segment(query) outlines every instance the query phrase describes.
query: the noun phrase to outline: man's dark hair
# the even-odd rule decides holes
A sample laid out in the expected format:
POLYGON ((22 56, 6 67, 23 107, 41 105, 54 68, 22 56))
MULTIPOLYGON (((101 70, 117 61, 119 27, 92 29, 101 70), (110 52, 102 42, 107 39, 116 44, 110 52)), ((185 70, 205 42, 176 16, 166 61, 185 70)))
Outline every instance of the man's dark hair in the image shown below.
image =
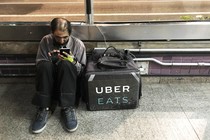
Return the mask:
POLYGON ((70 36, 72 29, 71 24, 67 19, 63 18, 54 18, 51 22, 51 29, 52 33, 56 32, 54 31, 58 29, 58 30, 65 31, 67 30, 70 36))

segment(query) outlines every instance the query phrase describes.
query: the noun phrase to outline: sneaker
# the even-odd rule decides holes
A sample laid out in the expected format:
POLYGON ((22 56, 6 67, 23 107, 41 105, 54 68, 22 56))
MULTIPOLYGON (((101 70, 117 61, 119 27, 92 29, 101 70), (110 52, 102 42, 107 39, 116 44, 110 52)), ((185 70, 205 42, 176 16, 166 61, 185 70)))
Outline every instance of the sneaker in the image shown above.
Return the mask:
POLYGON ((67 131, 72 132, 76 131, 76 130, 78 126, 76 115, 75 110, 74 108, 64 108, 66 109, 62 109, 61 112, 61 116, 64 122, 64 125, 67 131))
POLYGON ((40 133, 45 129, 48 117, 50 116, 50 110, 46 108, 39 108, 37 112, 36 117, 34 121, 34 123, 33 121, 31 128, 32 126, 32 132, 37 134, 40 133))

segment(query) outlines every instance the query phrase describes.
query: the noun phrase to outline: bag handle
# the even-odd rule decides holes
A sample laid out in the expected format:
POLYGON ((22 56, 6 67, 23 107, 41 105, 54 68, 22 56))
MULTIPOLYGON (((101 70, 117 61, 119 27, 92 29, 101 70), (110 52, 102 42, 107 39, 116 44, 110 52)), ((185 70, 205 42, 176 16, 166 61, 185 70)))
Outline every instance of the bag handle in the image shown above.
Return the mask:
POLYGON ((123 58, 123 57, 120 51, 118 50, 113 46, 109 46, 104 52, 102 55, 102 57, 105 56, 107 51, 112 48, 112 50, 113 48, 115 52, 119 55, 122 60, 123 58))

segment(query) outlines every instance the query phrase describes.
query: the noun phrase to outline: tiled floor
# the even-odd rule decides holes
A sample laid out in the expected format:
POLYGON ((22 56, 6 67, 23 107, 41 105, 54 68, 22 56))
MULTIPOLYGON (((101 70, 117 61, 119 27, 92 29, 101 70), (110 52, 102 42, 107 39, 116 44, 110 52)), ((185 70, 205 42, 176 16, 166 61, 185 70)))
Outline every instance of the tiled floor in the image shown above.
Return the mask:
POLYGON ((35 108, 31 104, 31 99, 35 91, 34 84, 29 82, 23 83, 15 83, 0 84, 0 140, 12 140, 16 139, 21 140, 28 140, 32 139, 43 140, 58 140, 56 139, 65 140, 120 140, 127 140, 125 139, 134 140, 210 140, 210 83, 190 83, 192 82, 182 83, 175 82, 169 83, 151 83, 143 81, 143 96, 140 101, 140 105, 138 109, 125 110, 91 111, 87 111, 84 103, 81 103, 77 111, 77 115, 79 122, 79 127, 77 131, 73 133, 69 133, 64 130, 60 122, 60 111, 58 107, 55 114, 50 118, 46 128, 41 134, 30 134, 29 127, 35 113, 35 108))

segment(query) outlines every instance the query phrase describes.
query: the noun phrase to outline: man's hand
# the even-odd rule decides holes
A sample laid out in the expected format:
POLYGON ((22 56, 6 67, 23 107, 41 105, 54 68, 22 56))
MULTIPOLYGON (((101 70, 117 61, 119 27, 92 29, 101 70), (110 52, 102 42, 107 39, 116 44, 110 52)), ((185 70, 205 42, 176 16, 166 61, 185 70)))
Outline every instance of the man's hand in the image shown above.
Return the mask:
POLYGON ((59 56, 64 60, 66 60, 72 63, 76 64, 76 62, 75 62, 73 54, 70 52, 70 54, 69 54, 65 52, 62 52, 66 55, 65 56, 61 55, 59 56))
POLYGON ((60 51, 58 50, 54 50, 49 52, 48 53, 48 54, 51 60, 51 62, 55 64, 58 60, 59 60, 58 55, 60 51))
POLYGON ((57 56, 60 51, 58 50, 54 50, 47 53, 49 54, 47 55, 52 56, 57 56))

